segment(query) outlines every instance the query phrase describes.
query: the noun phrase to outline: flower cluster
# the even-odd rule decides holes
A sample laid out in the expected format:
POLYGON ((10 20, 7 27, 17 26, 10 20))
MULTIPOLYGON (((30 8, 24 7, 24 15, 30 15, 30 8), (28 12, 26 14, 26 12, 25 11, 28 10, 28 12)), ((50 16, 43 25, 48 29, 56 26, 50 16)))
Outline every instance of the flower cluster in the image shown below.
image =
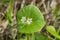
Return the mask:
POLYGON ((27 22, 25 23, 30 24, 32 22, 32 18, 27 18, 26 20, 26 17, 22 17, 21 20, 22 24, 23 23, 27 22))

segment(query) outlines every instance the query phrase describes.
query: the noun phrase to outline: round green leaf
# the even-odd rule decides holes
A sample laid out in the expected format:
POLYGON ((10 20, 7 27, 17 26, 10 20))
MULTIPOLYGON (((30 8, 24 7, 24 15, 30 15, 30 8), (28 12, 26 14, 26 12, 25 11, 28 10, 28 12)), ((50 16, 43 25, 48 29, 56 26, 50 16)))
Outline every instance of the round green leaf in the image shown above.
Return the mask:
POLYGON ((38 30, 41 30, 44 26, 45 22, 44 22, 44 18, 41 12, 40 11, 37 7, 35 7, 34 5, 29 5, 22 8, 16 13, 16 20, 17 20, 17 29, 18 29, 18 32, 21 32, 21 33, 34 33, 34 32, 37 32, 38 30), (27 20, 30 18, 31 19, 31 23, 27 23, 27 20), (21 21, 22 17, 26 18, 24 20, 21 21), (25 20, 25 22, 24 21, 25 20), (23 22, 22 21, 23 21, 23 22), (23 22, 24 22, 24 23, 23 22))

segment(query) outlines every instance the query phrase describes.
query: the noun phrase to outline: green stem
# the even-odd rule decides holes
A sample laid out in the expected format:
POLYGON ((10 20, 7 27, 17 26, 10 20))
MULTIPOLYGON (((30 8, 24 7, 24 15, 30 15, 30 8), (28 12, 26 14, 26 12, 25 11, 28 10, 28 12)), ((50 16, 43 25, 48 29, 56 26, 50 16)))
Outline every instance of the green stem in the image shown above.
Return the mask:
POLYGON ((30 40, 30 35, 28 34, 26 34, 27 40, 30 40))
POLYGON ((22 37, 22 33, 17 32, 17 40, 22 40, 21 35, 22 37))
POLYGON ((35 37, 33 32, 32 35, 32 40, 35 40, 35 37))

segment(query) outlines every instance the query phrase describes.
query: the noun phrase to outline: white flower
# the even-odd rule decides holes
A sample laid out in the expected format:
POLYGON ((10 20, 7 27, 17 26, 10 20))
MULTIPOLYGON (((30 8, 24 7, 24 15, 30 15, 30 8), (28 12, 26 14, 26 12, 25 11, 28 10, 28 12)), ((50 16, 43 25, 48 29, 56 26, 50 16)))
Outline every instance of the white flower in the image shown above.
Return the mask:
POLYGON ((22 17, 21 21, 23 24, 26 20, 26 17, 22 17))
POLYGON ((30 24, 32 22, 32 18, 30 18, 26 19, 26 17, 22 17, 21 20, 22 24, 23 23, 27 22, 25 23, 30 24))
POLYGON ((29 25, 32 21, 32 18, 28 18, 27 22, 29 25))

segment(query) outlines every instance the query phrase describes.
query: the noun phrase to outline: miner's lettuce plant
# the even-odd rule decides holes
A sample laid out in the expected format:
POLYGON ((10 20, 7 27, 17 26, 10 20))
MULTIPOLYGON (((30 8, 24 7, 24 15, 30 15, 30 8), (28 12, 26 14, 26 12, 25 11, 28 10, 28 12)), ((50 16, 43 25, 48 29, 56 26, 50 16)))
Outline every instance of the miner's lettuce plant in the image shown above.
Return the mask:
MULTIPOLYGON (((44 39, 49 40, 51 39, 47 37, 47 35, 42 34, 44 33, 40 34, 42 33, 38 34, 33 34, 36 32, 40 30, 41 31, 45 24, 44 18, 42 13, 35 5, 29 4, 31 5, 28 5, 24 7, 17 11, 16 15, 17 27, 18 33, 20 33, 24 34, 22 33, 26 34, 26 40, 30 40, 30 34, 32 34, 32 40, 35 40, 36 37, 36 40, 46 40, 44 39)), ((56 29, 52 26, 47 26, 46 29, 48 32, 56 38, 60 39, 60 35, 59 34, 60 30, 60 26, 57 33, 56 29)), ((11 23, 10 24, 11 20, 12 4, 12 0, 9 0, 9 4, 9 6, 6 11, 6 14, 5 19, 9 21, 10 25, 11 23)), ((53 17, 56 19, 58 15, 58 11, 56 7, 56 4, 53 4, 55 5, 51 7, 53 11, 53 17)), ((4 2, 8 1, 8 0, 0 0, 0 2, 4 2)), ((21 40, 23 39, 19 39, 17 40, 21 40)), ((10 31, 12 31, 11 28, 10 31)), ((14 38, 12 39, 14 40, 14 38)), ((18 36, 19 36, 19 35, 18 34, 18 36)))
POLYGON ((29 5, 19 10, 16 15, 17 23, 17 27, 19 32, 24 33, 33 33, 38 31, 38 30, 43 28, 44 24, 44 18, 42 14, 38 8, 33 5, 29 5))
MULTIPOLYGON (((43 14, 41 12, 36 6, 32 5, 27 5, 29 6, 26 6, 20 9, 16 14, 17 25, 17 29, 19 33, 31 34, 29 33, 34 34, 32 33, 36 32, 40 30, 41 32, 41 30, 44 26, 45 24, 43 14)), ((29 40, 28 38, 27 40, 29 40)))

